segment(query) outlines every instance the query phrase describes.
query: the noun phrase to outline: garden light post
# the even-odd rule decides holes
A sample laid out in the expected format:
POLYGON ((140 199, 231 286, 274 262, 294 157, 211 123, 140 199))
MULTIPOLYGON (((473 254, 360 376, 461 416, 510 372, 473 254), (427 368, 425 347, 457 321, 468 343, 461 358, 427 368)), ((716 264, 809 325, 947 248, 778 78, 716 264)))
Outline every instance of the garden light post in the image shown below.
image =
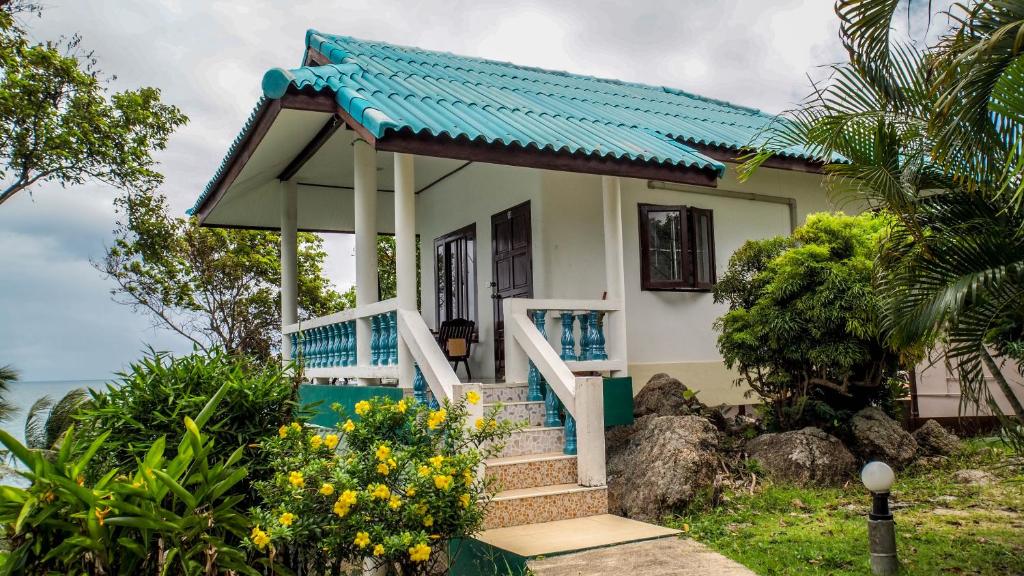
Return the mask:
POLYGON ((870 564, 874 575, 889 575, 896 574, 898 570, 894 521, 889 506, 890 489, 895 479, 893 469, 883 462, 874 461, 868 463, 861 472, 861 478, 864 485, 872 494, 872 506, 868 521, 868 532, 870 552, 870 564))

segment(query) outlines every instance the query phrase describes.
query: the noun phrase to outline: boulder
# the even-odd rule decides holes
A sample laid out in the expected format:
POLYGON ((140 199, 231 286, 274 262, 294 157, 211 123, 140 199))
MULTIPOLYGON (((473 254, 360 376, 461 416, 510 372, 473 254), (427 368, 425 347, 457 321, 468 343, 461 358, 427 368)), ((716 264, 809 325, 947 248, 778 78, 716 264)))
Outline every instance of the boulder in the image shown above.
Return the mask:
POLYGON ((719 443, 719 433, 709 421, 697 416, 662 416, 648 415, 635 421, 632 426, 610 431, 606 437, 609 501, 610 512, 629 517, 653 521, 684 506, 712 489, 719 461, 716 451, 719 443))
POLYGON ((634 416, 638 418, 653 414, 662 416, 671 415, 688 415, 698 413, 700 406, 695 397, 687 394, 688 388, 679 380, 664 373, 658 373, 653 376, 634 398, 634 416))
POLYGON ((851 422, 854 452, 865 461, 880 460, 895 468, 900 468, 912 462, 917 454, 918 446, 915 438, 881 410, 875 407, 868 407, 856 413, 851 422))
POLYGON ((770 478, 802 485, 838 485, 850 479, 856 471, 856 459, 839 439, 817 428, 808 427, 801 430, 765 434, 754 438, 746 444, 747 457, 759 464, 770 478))
POLYGON ((983 470, 969 469, 964 469, 953 473, 952 480, 957 483, 962 484, 980 486, 984 486, 993 484, 997 482, 997 478, 992 474, 983 470))
POLYGON ((928 420, 919 428, 913 433, 913 437, 917 443, 920 454, 927 456, 948 456, 956 452, 959 448, 959 438, 954 434, 948 431, 935 420, 928 420))

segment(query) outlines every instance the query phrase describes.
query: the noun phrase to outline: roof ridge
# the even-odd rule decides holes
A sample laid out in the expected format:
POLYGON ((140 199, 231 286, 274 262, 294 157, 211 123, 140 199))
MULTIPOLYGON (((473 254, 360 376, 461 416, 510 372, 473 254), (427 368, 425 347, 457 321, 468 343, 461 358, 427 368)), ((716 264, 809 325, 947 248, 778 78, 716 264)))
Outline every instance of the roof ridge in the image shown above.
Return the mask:
POLYGON ((353 36, 325 33, 312 28, 307 31, 305 47, 310 48, 310 37, 316 35, 334 44, 335 48, 343 52, 348 52, 332 40, 341 39, 372 46, 384 47, 429 54, 440 54, 460 60, 475 62, 482 62, 527 71, 577 79, 589 80, 614 85, 638 88, 658 94, 669 94, 709 103, 763 117, 775 117, 757 108, 734 103, 724 100, 704 96, 682 89, 662 85, 662 86, 622 80, 534 66, 529 66, 507 61, 475 56, 470 56, 447 51, 427 49, 415 46, 358 38, 353 36))

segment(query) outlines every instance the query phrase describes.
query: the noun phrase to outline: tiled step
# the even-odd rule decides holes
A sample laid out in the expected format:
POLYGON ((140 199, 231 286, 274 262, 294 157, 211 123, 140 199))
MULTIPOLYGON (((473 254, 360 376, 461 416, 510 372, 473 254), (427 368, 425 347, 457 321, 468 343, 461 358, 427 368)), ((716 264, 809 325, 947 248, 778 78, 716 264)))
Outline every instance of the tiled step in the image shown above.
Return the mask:
POLYGON ((488 504, 484 525, 484 529, 490 529, 590 516, 608 513, 607 487, 584 487, 573 484, 557 485, 504 491, 497 494, 488 504))
POLYGON ((521 402, 526 401, 527 395, 527 383, 497 383, 495 384, 482 384, 481 387, 484 403, 510 402, 521 402))
MULTIPOLYGON (((545 411, 545 405, 543 401, 512 401, 496 403, 500 406, 497 418, 500 420, 507 420, 516 423, 521 423, 525 422, 527 426, 542 426, 544 421, 545 411)), ((491 403, 484 403, 484 412, 487 413, 496 405, 491 403)))
POLYGON ((495 490, 502 491, 562 484, 576 484, 578 480, 577 471, 577 458, 560 452, 489 459, 485 463, 485 476, 495 482, 495 490))
POLYGON ((514 431, 504 442, 504 448, 494 457, 501 458, 515 456, 532 455, 562 451, 564 447, 564 427, 530 427, 514 431))

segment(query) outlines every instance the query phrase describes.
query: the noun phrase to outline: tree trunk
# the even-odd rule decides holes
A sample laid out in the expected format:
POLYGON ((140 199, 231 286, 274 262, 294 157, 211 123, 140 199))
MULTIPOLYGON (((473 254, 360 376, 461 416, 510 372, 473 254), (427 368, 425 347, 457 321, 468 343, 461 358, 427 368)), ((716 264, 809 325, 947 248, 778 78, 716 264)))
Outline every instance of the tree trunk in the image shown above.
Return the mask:
POLYGON ((983 349, 982 354, 983 361, 1002 392, 1007 399, 1016 417, 1019 421, 1024 422, 1024 408, 1012 389, 1009 383, 1002 374, 1000 369, 995 361, 987 351, 983 349))

